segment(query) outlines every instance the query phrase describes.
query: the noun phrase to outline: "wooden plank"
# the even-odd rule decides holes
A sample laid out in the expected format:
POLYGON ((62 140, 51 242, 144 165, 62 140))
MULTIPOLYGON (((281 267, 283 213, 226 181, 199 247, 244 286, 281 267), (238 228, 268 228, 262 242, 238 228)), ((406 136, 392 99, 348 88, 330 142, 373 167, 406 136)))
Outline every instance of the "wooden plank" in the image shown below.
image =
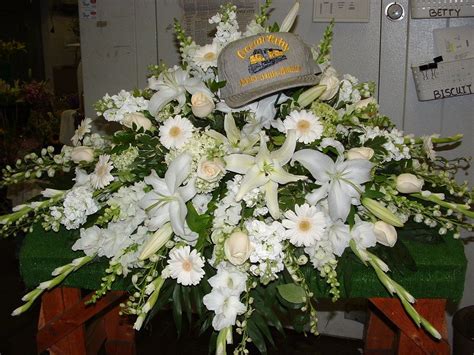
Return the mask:
POLYGON ((39 353, 45 350, 73 331, 95 315, 103 311, 109 307, 117 303, 125 297, 127 293, 122 291, 112 291, 99 300, 94 304, 85 306, 85 303, 93 294, 88 295, 85 299, 80 300, 43 326, 42 328, 38 330, 37 339, 37 349, 39 353))
POLYGON ((107 354, 114 355, 136 355, 135 340, 135 331, 133 328, 133 322, 129 316, 120 316, 120 307, 118 306, 109 311, 104 317, 105 323, 105 330, 107 334, 107 338, 105 346, 107 354))
POLYGON ((443 339, 437 340, 427 333, 424 329, 418 328, 411 318, 407 315, 400 301, 394 298, 370 298, 369 302, 382 312, 389 320, 393 324, 400 330, 399 343, 399 354, 405 354, 403 346, 413 346, 408 342, 408 338, 419 348, 428 354, 448 355, 450 352, 445 315, 446 300, 442 299, 418 299, 414 305, 415 309, 435 327, 440 333, 443 339))
POLYGON ((369 317, 365 329, 365 335, 364 354, 371 355, 393 354, 396 334, 396 330, 379 310, 375 307, 369 304, 369 317))
POLYGON ((105 322, 102 316, 87 326, 86 337, 86 354, 98 354, 101 348, 105 341, 106 337, 105 326, 105 322))

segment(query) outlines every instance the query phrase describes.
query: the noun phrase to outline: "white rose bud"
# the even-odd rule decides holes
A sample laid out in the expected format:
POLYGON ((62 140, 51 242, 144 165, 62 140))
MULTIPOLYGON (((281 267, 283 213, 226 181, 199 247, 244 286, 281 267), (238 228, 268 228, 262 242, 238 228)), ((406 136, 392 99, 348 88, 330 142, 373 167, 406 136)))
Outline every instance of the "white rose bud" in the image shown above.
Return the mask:
POLYGON ((340 83, 339 79, 337 77, 337 73, 334 68, 330 67, 328 67, 324 72, 321 79, 319 84, 322 85, 326 85, 326 89, 325 91, 319 98, 324 101, 332 99, 337 93, 339 89, 340 83))
POLYGON ((389 247, 393 247, 395 244, 397 240, 397 233, 395 228, 391 225, 385 222, 381 221, 377 221, 374 225, 374 232, 376 236, 377 242, 381 244, 389 247))
POLYGON ((240 265, 244 263, 249 257, 252 250, 249 238, 247 234, 240 231, 238 231, 233 233, 228 237, 224 243, 224 250, 226 258, 234 265, 240 265))
POLYGON ((358 148, 353 148, 348 151, 347 152, 347 159, 350 160, 360 159, 369 160, 373 157, 374 153, 374 149, 367 147, 356 147, 358 148))
POLYGON ((202 92, 197 92, 192 95, 191 100, 191 105, 192 111, 195 116, 199 118, 203 118, 208 116, 214 110, 215 106, 213 100, 209 96, 202 92))
POLYGON ((204 159, 199 162, 197 170, 197 176, 200 178, 209 182, 217 181, 221 173, 225 172, 224 163, 219 159, 208 160, 204 159))
POLYGON ((354 109, 362 109, 366 108, 369 104, 377 104, 377 100, 372 97, 358 101, 354 106, 354 109))
POLYGON ((82 162, 80 161, 90 162, 94 160, 94 149, 90 147, 82 146, 77 146, 79 147, 74 147, 71 153, 71 160, 77 163, 82 162))
POLYGON ((130 113, 125 115, 123 120, 122 122, 126 127, 133 128, 133 124, 135 124, 138 128, 142 128, 145 130, 149 130, 152 126, 152 122, 147 118, 146 118, 144 114, 136 112, 137 113, 130 113))
POLYGON ((413 193, 420 192, 424 183, 424 180, 415 176, 415 175, 408 173, 403 173, 405 174, 400 174, 396 179, 396 188, 399 192, 404 193, 413 193))

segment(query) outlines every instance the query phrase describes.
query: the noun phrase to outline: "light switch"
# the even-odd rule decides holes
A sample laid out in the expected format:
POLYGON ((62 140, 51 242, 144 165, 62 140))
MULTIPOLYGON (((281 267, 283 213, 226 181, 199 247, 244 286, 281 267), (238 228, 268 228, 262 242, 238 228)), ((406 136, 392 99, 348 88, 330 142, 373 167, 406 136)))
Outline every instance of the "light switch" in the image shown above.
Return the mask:
POLYGON ((368 0, 313 0, 313 22, 329 22, 333 17, 336 22, 369 22, 370 5, 368 0))

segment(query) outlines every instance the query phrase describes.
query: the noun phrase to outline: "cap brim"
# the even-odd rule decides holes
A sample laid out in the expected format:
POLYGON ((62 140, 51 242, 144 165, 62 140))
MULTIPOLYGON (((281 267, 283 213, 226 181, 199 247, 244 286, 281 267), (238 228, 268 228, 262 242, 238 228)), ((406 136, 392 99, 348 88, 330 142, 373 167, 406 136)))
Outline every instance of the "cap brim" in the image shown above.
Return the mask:
POLYGON ((261 86, 247 92, 229 96, 224 98, 225 102, 229 107, 233 108, 237 108, 242 106, 264 96, 280 91, 296 87, 303 86, 315 85, 319 83, 321 78, 321 74, 309 74, 307 75, 301 76, 290 79, 286 79, 275 83, 275 82, 270 83, 266 86, 261 86))

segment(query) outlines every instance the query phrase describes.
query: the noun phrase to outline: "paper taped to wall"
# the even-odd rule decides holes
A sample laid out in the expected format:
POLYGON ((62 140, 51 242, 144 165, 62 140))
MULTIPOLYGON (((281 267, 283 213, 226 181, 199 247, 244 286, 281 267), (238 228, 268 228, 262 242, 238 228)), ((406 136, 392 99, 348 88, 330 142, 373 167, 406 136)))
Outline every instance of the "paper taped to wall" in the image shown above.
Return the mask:
POLYGON ((468 58, 474 58, 474 26, 464 26, 460 27, 454 27, 435 29, 433 32, 434 41, 437 54, 443 56, 444 60, 456 60, 468 58))

